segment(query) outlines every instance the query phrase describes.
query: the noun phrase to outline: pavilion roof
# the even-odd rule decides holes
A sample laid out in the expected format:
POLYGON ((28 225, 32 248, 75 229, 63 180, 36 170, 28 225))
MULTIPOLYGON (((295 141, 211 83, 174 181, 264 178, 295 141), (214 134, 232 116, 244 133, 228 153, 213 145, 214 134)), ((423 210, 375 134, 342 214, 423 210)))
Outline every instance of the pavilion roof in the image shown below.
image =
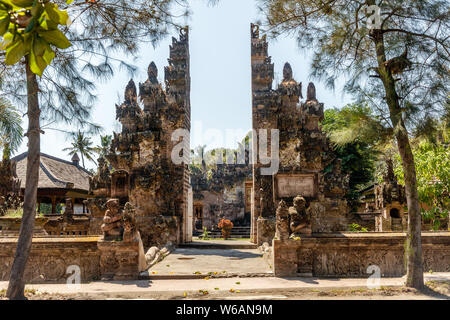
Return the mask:
MULTIPOLYGON (((86 170, 78 165, 78 162, 72 162, 61 159, 42 153, 41 152, 40 157, 39 180, 38 189, 71 189, 68 184, 73 184, 73 189, 89 191, 89 177, 91 174, 86 170)), ((21 188, 25 188, 26 182, 27 152, 26 152, 11 159, 17 162, 17 168, 16 166, 17 176, 21 181, 21 188)))

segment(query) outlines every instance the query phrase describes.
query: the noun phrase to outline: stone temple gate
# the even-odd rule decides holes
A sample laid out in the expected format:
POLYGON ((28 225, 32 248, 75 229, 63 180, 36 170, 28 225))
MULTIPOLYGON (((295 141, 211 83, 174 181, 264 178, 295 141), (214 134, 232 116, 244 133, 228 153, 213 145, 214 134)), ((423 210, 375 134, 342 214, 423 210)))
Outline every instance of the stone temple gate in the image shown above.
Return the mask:
MULTIPOLYGON (((192 230, 192 215, 193 205, 190 198, 188 158, 190 151, 189 147, 179 151, 187 162, 180 164, 174 163, 171 158, 174 148, 181 140, 171 138, 177 129, 190 130, 190 81, 189 58, 189 34, 186 28, 181 30, 179 39, 173 38, 170 50, 169 66, 165 68, 165 88, 158 82, 156 65, 152 62, 148 69, 148 79, 139 85, 139 95, 133 79, 126 86, 124 103, 116 107, 117 119, 122 123, 122 132, 114 135, 111 149, 107 159, 115 171, 111 172, 101 160, 98 174, 91 181, 91 188, 97 199, 90 201, 91 210, 98 219, 97 230, 101 223, 107 198, 118 198, 123 206, 127 201, 136 208, 137 222, 145 246, 162 245, 170 241, 174 244, 190 241, 192 230), (143 104, 143 110, 138 104, 138 95, 143 104)), ((279 168, 275 174, 263 175, 260 170, 265 167, 258 157, 259 151, 255 136, 253 149, 251 212, 251 236, 254 243, 270 242, 275 233, 275 211, 280 199, 292 203, 294 196, 303 195, 314 212, 313 232, 328 232, 346 229, 347 204, 342 198, 345 193, 348 179, 340 173, 340 163, 336 160, 324 134, 320 130, 319 123, 323 118, 323 105, 317 101, 314 85, 310 83, 308 87, 306 101, 301 104, 302 84, 293 80, 291 67, 288 62, 284 67, 283 78, 277 89, 273 89, 274 66, 268 53, 268 44, 265 38, 259 36, 259 27, 251 24, 252 107, 253 129, 257 136, 262 131, 279 130, 279 141, 272 142, 279 144, 279 168), (333 169, 329 174, 323 174, 323 169, 330 165, 333 169)), ((272 141, 268 133, 268 149, 270 154, 272 141)))

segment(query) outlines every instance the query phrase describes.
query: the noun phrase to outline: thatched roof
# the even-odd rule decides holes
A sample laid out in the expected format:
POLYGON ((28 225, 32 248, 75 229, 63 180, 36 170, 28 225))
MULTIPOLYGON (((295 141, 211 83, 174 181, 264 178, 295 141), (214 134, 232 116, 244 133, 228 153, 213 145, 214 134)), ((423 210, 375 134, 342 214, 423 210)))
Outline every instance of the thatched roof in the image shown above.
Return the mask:
MULTIPOLYGON (((38 188, 41 189, 74 189, 78 190, 89 191, 89 179, 90 173, 86 170, 78 165, 78 162, 71 162, 64 160, 42 153, 41 153, 40 158, 39 181, 38 188), (69 186, 73 183, 73 187, 69 186)), ((22 182, 20 187, 25 189, 26 181, 27 152, 26 152, 11 159, 17 162, 17 176, 22 182)))

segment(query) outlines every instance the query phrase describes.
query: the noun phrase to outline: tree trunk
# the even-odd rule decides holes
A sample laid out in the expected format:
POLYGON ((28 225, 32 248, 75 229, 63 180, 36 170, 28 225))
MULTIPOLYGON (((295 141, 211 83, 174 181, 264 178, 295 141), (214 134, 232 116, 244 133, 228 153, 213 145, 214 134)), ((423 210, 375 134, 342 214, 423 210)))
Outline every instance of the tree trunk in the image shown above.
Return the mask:
POLYGON ((405 180, 405 184, 408 212, 408 228, 405 251, 407 275, 406 286, 415 288, 420 290, 424 287, 422 256, 421 231, 421 214, 418 196, 415 163, 409 140, 408 133, 403 119, 398 97, 395 86, 395 81, 390 70, 385 67, 386 57, 382 30, 377 29, 370 32, 375 44, 378 63, 378 72, 386 91, 386 100, 390 113, 390 118, 392 122, 400 156, 402 161, 402 166, 405 180))
POLYGON ((40 126, 39 122, 40 114, 38 95, 38 84, 36 76, 29 68, 28 56, 26 58, 27 95, 28 97, 28 118, 29 122, 27 135, 28 139, 27 170, 23 209, 23 214, 19 237, 15 253, 14 261, 11 269, 7 296, 9 299, 18 300, 26 299, 24 293, 25 284, 24 277, 25 270, 31 247, 36 213, 37 191, 39 176, 40 154, 40 126))
POLYGON ((81 155, 83 168, 85 168, 84 157, 82 152, 80 152, 81 155))

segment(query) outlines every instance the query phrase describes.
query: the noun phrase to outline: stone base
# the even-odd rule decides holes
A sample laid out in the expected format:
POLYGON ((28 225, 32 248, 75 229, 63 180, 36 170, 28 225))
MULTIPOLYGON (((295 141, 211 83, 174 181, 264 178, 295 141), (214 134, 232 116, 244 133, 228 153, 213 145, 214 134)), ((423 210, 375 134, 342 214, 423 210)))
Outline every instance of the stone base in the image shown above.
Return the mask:
POLYGON ((275 218, 267 218, 259 217, 257 220, 257 245, 260 246, 264 243, 266 242, 270 244, 275 235, 276 229, 276 225, 275 218))
POLYGON ((180 230, 180 218, 175 216, 161 216, 157 215, 159 216, 136 217, 137 226, 142 238, 142 241, 146 249, 153 246, 162 247, 168 243, 179 244, 181 239, 180 230))
MULTIPOLYGON (((81 281, 85 282, 99 279, 99 263, 100 257, 97 245, 98 237, 54 238, 49 237, 41 238, 35 237, 33 240, 30 255, 25 269, 24 280, 28 283, 66 283, 69 278, 73 275, 75 270, 79 267, 81 281)), ((8 281, 17 245, 17 238, 7 237, 9 238, 0 238, 0 281, 8 281)))
POLYGON ((98 246, 100 253, 100 270, 101 278, 105 280, 137 280, 140 272, 145 271, 147 266, 145 260, 145 253, 141 240, 130 242, 116 241, 112 241, 98 240, 98 246))
MULTIPOLYGON (((404 260, 404 245, 406 237, 404 233, 347 233, 343 234, 315 234, 311 237, 303 237, 299 240, 272 240, 272 263, 274 275, 287 277, 298 276, 302 274, 311 274, 318 277, 368 277, 367 268, 372 265, 379 266, 382 276, 389 277, 403 276, 406 272, 404 260)), ((424 272, 431 270, 435 272, 450 272, 450 232, 422 233, 423 264, 424 272)))

